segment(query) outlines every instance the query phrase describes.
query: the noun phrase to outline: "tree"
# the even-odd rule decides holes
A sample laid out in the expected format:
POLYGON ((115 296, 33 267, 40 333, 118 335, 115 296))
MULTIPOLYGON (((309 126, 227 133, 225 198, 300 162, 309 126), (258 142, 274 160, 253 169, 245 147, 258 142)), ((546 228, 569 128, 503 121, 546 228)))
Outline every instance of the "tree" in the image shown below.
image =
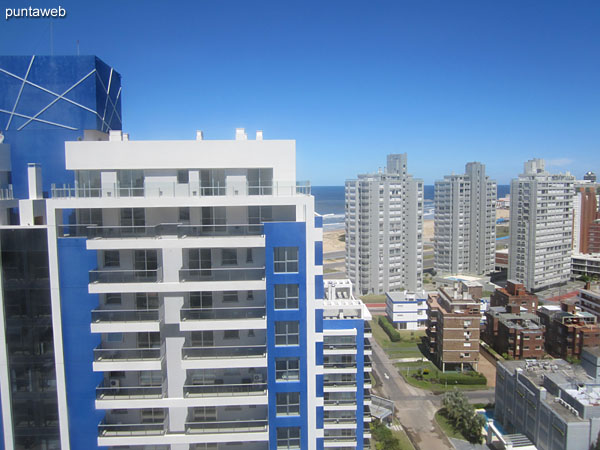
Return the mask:
POLYGON ((480 443, 482 440, 482 430, 485 423, 485 418, 475 412, 474 407, 468 401, 464 394, 456 389, 445 394, 442 403, 445 409, 446 416, 454 428, 459 431, 472 443, 480 443))

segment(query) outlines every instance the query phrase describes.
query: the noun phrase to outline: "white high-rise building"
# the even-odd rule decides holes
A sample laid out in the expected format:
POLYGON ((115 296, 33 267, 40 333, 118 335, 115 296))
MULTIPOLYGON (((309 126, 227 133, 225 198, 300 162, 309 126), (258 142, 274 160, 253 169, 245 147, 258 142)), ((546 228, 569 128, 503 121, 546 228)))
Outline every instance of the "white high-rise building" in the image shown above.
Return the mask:
MULTIPOLYGON (((326 300, 323 281, 322 218, 315 213, 309 185, 296 182, 295 140, 264 140, 261 131, 250 141, 243 129, 236 130, 236 140, 204 140, 201 131, 190 141, 132 141, 120 131, 85 133, 81 141, 66 142, 65 162, 76 183, 51 187, 48 199, 42 195, 43 164, 29 166, 29 199, 18 200, 19 216, 6 223, 11 214, 0 214, 1 275, 0 304, 0 384, 4 448, 17 449, 15 430, 35 420, 36 411, 11 409, 13 392, 37 389, 40 382, 30 376, 42 353, 53 356, 43 368, 55 370, 54 390, 46 394, 57 402, 55 446, 62 449, 127 448, 147 450, 317 449, 327 447, 368 448, 368 373, 371 369, 365 338, 370 337, 364 305, 351 297, 326 300), (13 308, 26 297, 14 288, 26 287, 34 307, 43 295, 49 296, 46 310, 33 309, 40 322, 52 323, 51 332, 30 345, 25 336, 15 339, 10 331, 23 313, 13 308), (8 365, 6 350, 17 340, 29 357, 8 365)), ((0 144, 0 180, 11 170, 9 144, 0 144)), ((2 199, 2 208, 15 209, 16 199, 2 199)))
POLYGON ((485 174, 485 165, 478 162, 469 162, 466 166, 464 175, 446 175, 443 180, 435 182, 435 236, 434 240, 435 268, 438 273, 483 275, 493 272, 495 263, 496 215, 497 184, 485 174))
POLYGON ((423 180, 415 179, 407 173, 407 154, 388 154, 385 172, 360 175, 355 180, 347 180, 345 186, 345 197, 346 265, 347 274, 359 294, 380 293, 403 290, 415 291, 422 288, 423 260, 422 234, 423 230, 423 180))
POLYGON ((573 202, 575 177, 569 174, 551 174, 546 171, 543 159, 533 159, 524 164, 524 173, 511 182, 509 266, 508 278, 524 284, 527 290, 534 292, 553 286, 566 283, 570 276, 573 229, 573 202))

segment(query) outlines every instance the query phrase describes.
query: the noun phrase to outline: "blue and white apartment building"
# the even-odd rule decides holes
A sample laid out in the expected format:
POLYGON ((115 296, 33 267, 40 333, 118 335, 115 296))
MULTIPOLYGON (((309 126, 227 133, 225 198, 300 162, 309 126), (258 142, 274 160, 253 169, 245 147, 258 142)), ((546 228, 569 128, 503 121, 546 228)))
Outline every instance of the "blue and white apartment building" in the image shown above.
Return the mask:
POLYGON ((239 128, 233 140, 205 140, 201 131, 188 141, 134 141, 121 131, 120 75, 95 57, 0 57, 0 310, 0 396, 2 421, 0 449, 173 449, 361 449, 368 445, 370 348, 367 311, 359 300, 331 294, 343 298, 327 299, 323 279, 322 220, 315 213, 309 184, 296 182, 295 140, 264 140, 261 131, 252 140, 239 128))

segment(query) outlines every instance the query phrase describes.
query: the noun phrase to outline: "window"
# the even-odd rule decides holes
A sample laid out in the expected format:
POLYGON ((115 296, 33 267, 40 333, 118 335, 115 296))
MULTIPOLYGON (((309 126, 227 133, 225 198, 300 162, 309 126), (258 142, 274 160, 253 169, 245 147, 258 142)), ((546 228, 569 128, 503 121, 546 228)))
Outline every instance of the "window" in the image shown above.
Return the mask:
POLYGON ((280 285, 275 285, 274 293, 275 303, 275 309, 298 309, 299 305, 299 289, 297 284, 282 284, 280 285))
POLYGON ((134 269, 144 271, 153 271, 157 270, 158 266, 158 256, 156 250, 134 250, 134 269))
POLYGON ((300 415, 300 396, 298 392, 286 392, 282 393, 276 393, 276 413, 278 416, 283 415, 300 415))
POLYGON ((253 253, 252 248, 247 248, 246 251, 246 262, 248 263, 252 263, 253 261, 253 253))
POLYGON ((212 300, 212 292, 190 292, 190 308, 195 308, 208 309, 212 308, 213 303, 212 300))
POLYGON ((238 300, 238 292, 236 291, 225 291, 223 294, 223 302, 237 302, 238 300))
POLYGON ((224 339, 239 339, 239 330, 225 330, 224 333, 224 339))
POLYGON ((300 427, 277 427, 277 449, 300 449, 300 427))
POLYGON ((298 247, 278 247, 274 249, 274 272, 281 273, 298 272, 298 247))
POLYGON ((299 345, 299 323, 296 321, 280 321, 275 323, 275 346, 295 345, 299 345))
POLYGON ((299 358, 276 358, 276 381, 291 381, 300 379, 299 362, 299 358))
POLYGON ((106 342, 119 342, 119 343, 123 341, 123 334, 121 333, 108 333, 106 336, 106 342))
POLYGON ((109 250, 104 252, 104 267, 119 267, 120 263, 119 252, 118 250, 109 250))
POLYGON ((128 208, 124 209, 121 209, 121 226, 130 227, 138 227, 145 226, 145 212, 144 208, 128 208))
POLYGON ((157 293, 135 293, 136 305, 136 309, 141 310, 154 310, 159 308, 159 301, 157 293))
POLYGON ((237 249, 223 249, 222 252, 222 265, 236 265, 237 263, 237 249))
POLYGON ((188 183, 189 183, 189 171, 187 170, 178 170, 177 173, 177 183, 181 184, 188 183))
POLYGON ((180 207, 179 210, 179 221, 183 223, 189 223, 190 219, 190 208, 188 207, 180 207))

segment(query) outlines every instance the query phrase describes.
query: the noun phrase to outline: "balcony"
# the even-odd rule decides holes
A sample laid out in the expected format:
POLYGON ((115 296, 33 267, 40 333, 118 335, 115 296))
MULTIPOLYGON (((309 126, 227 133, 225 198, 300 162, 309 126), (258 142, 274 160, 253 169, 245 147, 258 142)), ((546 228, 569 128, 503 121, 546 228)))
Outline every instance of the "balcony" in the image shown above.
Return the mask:
POLYGON ((123 400, 146 399, 154 399, 163 397, 163 386, 143 386, 127 387, 107 386, 104 383, 96 388, 96 400, 123 400))
POLYGON ((192 281, 240 281, 263 280, 265 277, 265 267, 259 267, 257 268, 225 268, 203 269, 179 269, 179 276, 180 282, 192 281))
POLYGON ((182 352, 183 359, 219 359, 242 358, 266 357, 266 346, 221 346, 219 347, 183 347, 182 352))
POLYGON ((237 307, 235 308, 213 308, 209 309, 195 308, 182 308, 180 313, 181 321, 208 320, 225 320, 248 319, 262 319, 266 317, 266 307, 237 307))
POLYGON ((266 432, 268 428, 268 420, 251 420, 247 421, 199 422, 187 422, 185 426, 187 434, 226 434, 226 435, 234 433, 251 433, 266 432))
POLYGON ((137 436, 157 436, 165 434, 165 423, 163 422, 158 423, 130 424, 109 424, 102 421, 98 426, 98 433, 99 437, 106 437, 137 436))
POLYGON ((91 284, 100 283, 148 283, 162 281, 162 269, 147 270, 100 270, 96 269, 89 272, 89 281, 91 284))
POLYGON ((94 349, 94 362, 116 362, 139 361, 154 361, 162 359, 162 348, 139 348, 129 349, 119 348, 111 349, 98 347, 94 349))
POLYGON ((244 384, 218 384, 196 385, 184 385, 184 396, 194 398, 201 397, 222 397, 245 396, 256 396, 265 395, 267 391, 267 383, 246 383, 244 384))
POLYGON ((108 310, 100 309, 92 311, 92 315, 91 332, 96 333, 125 332, 159 332, 159 312, 157 309, 151 310, 108 310))

